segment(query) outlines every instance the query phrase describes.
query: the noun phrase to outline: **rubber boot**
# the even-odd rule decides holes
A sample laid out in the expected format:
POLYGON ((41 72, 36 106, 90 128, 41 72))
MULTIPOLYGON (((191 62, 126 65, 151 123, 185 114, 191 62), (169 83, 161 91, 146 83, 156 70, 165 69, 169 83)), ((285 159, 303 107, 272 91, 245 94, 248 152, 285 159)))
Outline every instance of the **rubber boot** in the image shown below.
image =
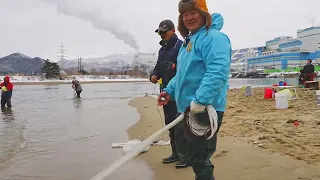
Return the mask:
POLYGON ((176 165, 175 165, 177 169, 189 167, 188 166, 184 161, 179 160, 179 163, 178 161, 176 165))
POLYGON ((8 97, 7 103, 7 107, 12 107, 11 101, 11 97, 8 97))
POLYGON ((163 161, 162 161, 164 164, 171 163, 181 160, 180 159, 176 154, 172 154, 167 158, 163 159, 163 161))
POLYGON ((172 143, 171 146, 172 150, 172 154, 168 157, 162 160, 164 161, 161 161, 165 164, 170 163, 172 163, 180 160, 180 158, 177 153, 175 149, 176 149, 174 143, 172 143))

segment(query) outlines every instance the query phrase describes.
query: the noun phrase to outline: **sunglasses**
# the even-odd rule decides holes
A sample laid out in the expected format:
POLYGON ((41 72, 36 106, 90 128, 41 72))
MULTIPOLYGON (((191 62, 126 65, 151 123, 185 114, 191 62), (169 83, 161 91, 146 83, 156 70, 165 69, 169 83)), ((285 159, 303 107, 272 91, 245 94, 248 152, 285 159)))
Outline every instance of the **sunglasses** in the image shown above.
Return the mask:
POLYGON ((167 33, 167 31, 158 31, 158 35, 162 36, 163 35, 167 33))

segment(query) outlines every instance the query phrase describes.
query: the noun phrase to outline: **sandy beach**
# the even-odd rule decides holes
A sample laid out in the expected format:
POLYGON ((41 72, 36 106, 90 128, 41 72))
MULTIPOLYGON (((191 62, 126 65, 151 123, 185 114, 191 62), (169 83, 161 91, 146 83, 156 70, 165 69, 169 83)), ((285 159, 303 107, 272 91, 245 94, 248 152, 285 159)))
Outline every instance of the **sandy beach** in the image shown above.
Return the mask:
MULTIPOLYGON (((225 113, 224 121, 219 133, 218 148, 215 154, 212 158, 215 168, 216 179, 235 180, 270 180, 271 178, 277 180, 292 180, 296 179, 315 180, 320 180, 320 135, 319 131, 320 127, 320 107, 316 105, 316 98, 315 91, 304 89, 297 89, 298 99, 290 101, 290 107, 287 109, 275 109, 275 100, 264 100, 264 88, 256 88, 252 97, 245 97, 241 89, 230 89, 228 95, 227 109, 225 113), (297 126, 295 121, 299 122, 297 126)), ((157 107, 155 98, 149 96, 136 98, 130 101, 129 105, 136 108, 140 116, 139 121, 133 126, 128 129, 129 139, 139 139, 143 140, 164 126, 162 107, 157 107)), ((153 171, 155 180, 171 179, 178 180, 193 180, 194 176, 191 168, 179 169, 175 168, 174 163, 167 165, 161 163, 162 159, 170 154, 170 146, 152 146, 148 152, 140 155, 136 158, 146 161, 153 171)), ((160 139, 168 140, 168 135, 166 134, 160 139)))

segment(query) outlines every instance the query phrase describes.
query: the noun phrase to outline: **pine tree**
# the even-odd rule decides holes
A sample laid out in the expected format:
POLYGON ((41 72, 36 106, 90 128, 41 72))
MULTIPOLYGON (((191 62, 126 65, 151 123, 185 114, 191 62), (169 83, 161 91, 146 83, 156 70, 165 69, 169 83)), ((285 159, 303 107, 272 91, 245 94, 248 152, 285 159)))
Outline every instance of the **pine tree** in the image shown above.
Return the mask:
POLYGON ((51 62, 48 58, 44 63, 42 68, 42 72, 46 74, 45 75, 46 79, 50 79, 55 78, 55 79, 60 77, 60 66, 55 62, 51 62))

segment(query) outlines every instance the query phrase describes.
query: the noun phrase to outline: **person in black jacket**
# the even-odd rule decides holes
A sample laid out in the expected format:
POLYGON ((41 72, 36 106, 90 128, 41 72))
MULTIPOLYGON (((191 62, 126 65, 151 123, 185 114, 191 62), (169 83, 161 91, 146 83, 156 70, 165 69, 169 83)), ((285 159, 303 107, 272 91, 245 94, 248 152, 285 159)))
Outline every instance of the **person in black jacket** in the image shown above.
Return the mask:
POLYGON ((315 72, 314 68, 314 64, 313 66, 312 61, 313 60, 309 59, 308 58, 307 63, 301 71, 300 69, 299 84, 302 85, 305 83, 303 82, 309 81, 313 81, 313 80, 316 76, 314 70, 315 72))
MULTIPOLYGON (((155 84, 157 83, 160 78, 162 78, 162 84, 160 87, 160 92, 162 92, 169 82, 176 74, 177 58, 179 50, 183 42, 179 40, 177 35, 175 33, 175 28, 174 23, 170 20, 165 20, 160 23, 158 28, 155 31, 162 39, 159 44, 162 46, 159 51, 158 58, 156 65, 153 72, 150 76, 150 81, 155 84)), ((172 154, 167 158, 163 159, 163 163, 170 163, 178 161, 176 165, 177 168, 182 168, 187 166, 184 159, 184 156, 186 149, 184 146, 187 142, 177 142, 179 134, 184 135, 180 133, 180 132, 177 126, 169 129, 170 142, 172 150, 172 154)), ((165 117, 165 123, 166 125, 172 122, 177 116, 177 109, 175 101, 170 101, 167 105, 163 106, 164 113, 165 117)))
POLYGON ((309 75, 307 74, 313 74, 314 72, 314 64, 313 66, 312 61, 313 60, 309 59, 308 58, 307 63, 304 67, 303 70, 303 74, 309 75))

